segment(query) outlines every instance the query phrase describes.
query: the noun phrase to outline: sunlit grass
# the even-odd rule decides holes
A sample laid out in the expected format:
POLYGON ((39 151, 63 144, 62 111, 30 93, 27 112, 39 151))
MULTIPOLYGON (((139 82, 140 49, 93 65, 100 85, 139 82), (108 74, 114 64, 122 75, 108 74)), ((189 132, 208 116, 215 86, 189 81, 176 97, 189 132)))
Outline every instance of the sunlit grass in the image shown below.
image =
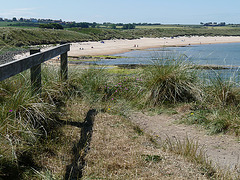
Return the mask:
POLYGON ((192 70, 192 65, 185 62, 185 60, 180 57, 172 58, 161 59, 156 62, 151 66, 145 69, 144 74, 146 91, 146 99, 147 103, 154 105, 158 105, 164 103, 190 102, 191 101, 200 100, 202 95, 202 91, 200 86, 198 83, 198 79, 196 71, 192 70))
MULTIPOLYGON (((79 113, 82 109, 93 107, 99 111, 122 116, 127 116, 130 111, 135 108, 146 111, 146 110, 164 105, 171 107, 171 111, 177 103, 192 103, 189 109, 190 113, 186 115, 186 122, 190 124, 199 124, 204 126, 212 133, 218 133, 232 131, 239 136, 240 121, 239 104, 239 91, 235 83, 218 78, 204 86, 198 78, 198 74, 193 70, 193 66, 178 58, 169 58, 142 69, 142 68, 129 70, 116 68, 117 69, 97 68, 80 69, 79 67, 71 67, 69 70, 69 80, 63 83, 59 77, 59 69, 55 66, 44 66, 42 74, 43 88, 41 96, 38 95, 32 96, 31 89, 29 72, 27 71, 18 75, 5 80, 0 83, 0 125, 1 139, 0 144, 2 147, 0 151, 4 156, 0 156, 0 162, 2 166, 0 170, 5 172, 12 168, 12 172, 17 169, 20 158, 19 154, 24 154, 30 150, 39 155, 36 150, 56 153, 58 149, 52 150, 62 144, 51 144, 54 140, 46 141, 54 134, 52 130, 55 128, 60 117, 67 121, 72 120, 82 122, 83 118, 79 113), (76 99, 85 103, 83 108, 76 99), (71 105, 66 105, 66 102, 71 102, 71 105), (66 109, 71 112, 66 113, 66 109), (64 112, 69 115, 64 116, 64 112), (43 142, 44 146, 39 145, 43 142)), ((198 149, 198 145, 187 139, 185 142, 176 141, 174 145, 168 142, 168 149, 183 156, 189 156, 191 161, 204 165, 208 174, 215 173, 204 158, 203 154, 198 149)), ((133 159, 132 163, 128 164, 130 169, 134 169, 135 165, 139 164, 145 167, 143 163, 160 163, 162 155, 157 154, 143 153, 133 157, 139 160, 136 164, 133 159)), ((119 166, 119 159, 114 159, 114 165, 111 161, 99 162, 100 169, 104 169, 103 165, 108 165, 111 171, 110 175, 115 177, 114 173, 119 166)), ((52 175, 50 171, 32 170, 30 174, 32 173, 39 177, 51 177, 52 175)), ((142 130, 135 127, 136 136, 144 135, 142 130)), ((109 174, 102 174, 99 169, 95 175, 109 178, 109 174)), ((122 122, 119 121, 111 126, 118 127, 122 127, 122 122)), ((112 137, 103 130, 102 135, 109 138, 109 142, 112 137)), ((126 175, 127 171, 124 168, 119 174, 126 175)), ((87 167, 90 173, 94 171, 94 167, 87 167)), ((25 172, 26 177, 32 177, 25 172)), ((133 174, 128 177, 138 177, 133 174)), ((95 177, 90 174, 86 177, 95 177)), ((126 131, 121 130, 121 135, 126 131)), ((40 159, 34 159, 39 163, 40 159)), ((100 152, 95 152, 95 156, 100 152)), ((137 139, 134 135, 133 139, 137 139)))
MULTIPOLYGON (((23 154, 39 143, 40 139, 44 139, 48 137, 51 132, 56 126, 58 123, 56 122, 57 118, 60 115, 59 106, 60 108, 66 99, 75 96, 75 90, 73 93, 71 85, 67 83, 63 83, 60 81, 58 68, 54 67, 50 68, 48 67, 44 67, 42 73, 43 86, 42 95, 32 95, 29 70, 15 76, 0 82, 0 111, 1 109, 0 118, 0 136, 1 140, 0 143, 1 147, 0 165, 1 163, 0 173, 1 175, 7 172, 6 177, 10 177, 15 176, 20 177, 24 170, 17 170, 13 167, 21 166, 23 162, 22 158, 29 158, 27 157, 22 157, 23 154)), ((33 150, 30 154, 35 152, 33 150)))

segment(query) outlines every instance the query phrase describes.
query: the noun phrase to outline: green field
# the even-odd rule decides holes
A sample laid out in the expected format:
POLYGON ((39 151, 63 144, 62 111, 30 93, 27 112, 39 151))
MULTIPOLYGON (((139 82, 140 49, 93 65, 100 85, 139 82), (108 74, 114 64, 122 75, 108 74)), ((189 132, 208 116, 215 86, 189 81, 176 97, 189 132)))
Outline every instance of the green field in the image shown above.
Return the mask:
POLYGON ((165 29, 178 28, 187 28, 187 27, 175 25, 148 25, 144 26, 136 26, 136 29, 160 29, 158 28, 162 29, 167 28, 165 29))
POLYGON ((25 28, 29 29, 30 27, 30 29, 34 28, 38 28, 38 26, 35 27, 30 25, 30 24, 26 23, 22 23, 27 25, 25 26, 20 26, 19 23, 21 22, 9 22, 1 21, 0 23, 0 27, 14 27, 21 28, 25 28))
POLYGON ((6 27, 10 24, 15 24, 12 22, 6 22, 2 21, 4 22, 0 22, 0 27, 6 27))

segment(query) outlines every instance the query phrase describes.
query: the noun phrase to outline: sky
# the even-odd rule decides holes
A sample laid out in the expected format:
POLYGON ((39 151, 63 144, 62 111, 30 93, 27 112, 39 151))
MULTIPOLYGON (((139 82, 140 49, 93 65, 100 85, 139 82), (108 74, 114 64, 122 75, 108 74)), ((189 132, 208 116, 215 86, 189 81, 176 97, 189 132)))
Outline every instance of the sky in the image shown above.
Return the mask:
POLYGON ((18 19, 22 17, 24 18, 53 19, 57 20, 61 19, 64 21, 87 22, 94 22, 101 23, 105 22, 118 23, 151 23, 174 24, 198 24, 201 22, 222 22, 240 24, 240 0, 1 0, 0 7, 0 17, 13 19, 11 18, 15 17, 18 19))

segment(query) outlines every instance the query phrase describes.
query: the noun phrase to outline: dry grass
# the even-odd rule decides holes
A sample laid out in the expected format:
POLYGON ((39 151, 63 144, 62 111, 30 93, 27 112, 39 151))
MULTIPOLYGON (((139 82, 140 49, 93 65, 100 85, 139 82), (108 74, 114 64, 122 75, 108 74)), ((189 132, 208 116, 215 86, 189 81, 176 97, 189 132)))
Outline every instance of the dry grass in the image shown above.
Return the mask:
MULTIPOLYGON (((111 109, 104 113, 100 113, 96 116, 92 138, 90 144, 90 150, 85 158, 86 163, 83 171, 83 175, 82 179, 207 179, 205 172, 202 168, 201 164, 194 160, 189 160, 184 153, 189 154, 188 151, 193 151, 193 157, 197 147, 192 147, 190 142, 188 150, 184 149, 183 144, 177 143, 178 147, 172 144, 171 148, 176 149, 168 153, 169 147, 165 151, 155 143, 139 128, 130 123, 127 119, 117 115, 111 115, 111 109)), ((42 167, 39 169, 34 169, 33 172, 25 172, 23 179, 48 179, 64 179, 66 168, 74 160, 73 148, 79 141, 81 137, 81 128, 70 125, 70 121, 73 122, 83 122, 90 107, 79 99, 69 100, 66 104, 65 111, 62 115, 61 119, 69 123, 64 125, 52 132, 44 143, 39 142, 32 150, 34 155, 33 159, 37 166, 42 167)), ((230 177, 229 175, 219 174, 219 180, 223 177, 230 177)), ((84 153, 80 151, 79 154, 84 153)))
POLYGON ((105 113, 97 115, 91 143, 91 148, 88 155, 86 157, 86 165, 83 174, 83 179, 197 179, 195 178, 206 179, 201 173, 195 165, 185 161, 182 157, 169 154, 156 147, 149 139, 147 136, 142 133, 125 119, 115 115, 112 115, 105 113))
POLYGON ((41 168, 33 168, 33 172, 27 172, 23 175, 23 179, 29 179, 31 176, 31 179, 64 179, 65 174, 67 165, 71 164, 72 160, 74 156, 73 152, 73 148, 78 142, 81 137, 81 128, 74 126, 70 125, 68 122, 83 122, 87 112, 90 108, 86 104, 80 103, 77 101, 73 101, 69 100, 66 104, 65 110, 61 116, 62 122, 66 122, 59 126, 49 134, 47 138, 43 141, 36 144, 35 145, 36 148, 32 148, 32 154, 34 155, 33 159, 37 167, 41 168))
MULTIPOLYGON (((0 150, 0 158, 9 169, 17 168, 13 172, 22 171, 20 176, 24 179, 63 179, 65 175, 67 166, 71 164, 75 157, 73 150, 76 145, 80 142, 81 136, 81 128, 69 122, 83 122, 87 113, 91 107, 81 100, 86 100, 91 106, 108 111, 100 114, 96 118, 89 154, 86 157, 86 165, 83 174, 83 179, 197 179, 195 178, 204 179, 208 178, 203 175, 206 171, 202 171, 202 162, 199 163, 196 159, 190 159, 191 163, 187 159, 182 157, 189 154, 195 157, 196 147, 190 143, 183 147, 181 143, 177 141, 177 146, 172 146, 174 154, 168 153, 156 147, 144 133, 141 129, 132 125, 125 118, 115 115, 111 115, 112 113, 125 115, 127 111, 126 100, 121 101, 120 96, 115 96, 120 99, 109 104, 112 106, 107 106, 109 102, 101 102, 103 96, 105 79, 99 75, 102 70, 88 70, 86 74, 82 73, 82 77, 75 76, 75 84, 71 88, 67 85, 68 90, 64 90, 63 85, 54 84, 51 77, 45 82, 53 85, 54 89, 43 93, 43 97, 47 96, 52 104, 58 103, 60 107, 57 114, 60 119, 68 125, 62 124, 58 126, 51 126, 45 136, 34 139, 31 145, 26 145, 30 140, 23 144, 13 141, 10 135, 6 136, 5 142, 1 136, 0 139, 3 147, 0 150), (80 91, 67 96, 68 100, 64 95, 69 93, 74 89, 80 91), (20 170, 14 158, 19 157, 18 161, 22 163, 20 170), (1 154, 7 154, 14 157, 1 156, 1 154), (81 98, 75 98, 81 93, 81 98), (79 82, 82 87, 78 88, 79 82), (92 79, 91 76, 98 76, 92 79), (13 159, 10 163, 8 159, 13 159), (14 164, 9 167, 9 163, 14 164)), ((14 106, 9 106, 9 102, 1 109, 7 114, 2 114, 3 122, 9 119, 14 120, 9 110, 12 110, 14 106)), ((31 96, 28 98, 14 98, 21 102, 19 106, 23 104, 29 107, 28 103, 32 103, 31 96)), ((44 112, 54 112, 48 105, 43 109, 37 109, 40 115, 44 112)), ((30 112, 33 108, 25 108, 25 112, 30 112)), ((10 126, 2 126, 0 129, 4 128, 8 131, 10 126)), ((37 117, 34 110, 30 117, 37 117)), ((85 149, 82 149, 76 153, 82 154, 85 149)), ((5 167, 0 163, 0 171, 5 167)), ((0 176, 8 177, 0 172, 0 176)), ((130 97, 123 94, 121 96, 125 95, 126 99, 130 97)), ((31 105, 35 108, 36 103, 31 105)), ((28 97, 23 94, 21 97, 28 97)), ((11 85, 8 89, 13 89, 11 85)), ((19 101, 11 100, 15 103, 19 101)), ((49 119, 45 118, 48 123, 49 119)), ((20 133, 14 130, 15 133, 20 133)))

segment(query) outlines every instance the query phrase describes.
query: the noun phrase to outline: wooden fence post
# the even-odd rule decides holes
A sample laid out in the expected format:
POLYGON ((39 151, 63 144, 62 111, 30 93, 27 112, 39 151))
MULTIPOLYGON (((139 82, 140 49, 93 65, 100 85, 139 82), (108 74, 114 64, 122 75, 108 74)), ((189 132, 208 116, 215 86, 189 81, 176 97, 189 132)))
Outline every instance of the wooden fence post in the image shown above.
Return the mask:
MULTIPOLYGON (((31 79, 32 93, 33 95, 37 94, 41 94, 41 63, 37 65, 32 67, 31 69, 30 67, 31 79)), ((40 49, 31 49, 30 51, 30 55, 40 52, 40 49)))
POLYGON ((68 63, 67 52, 62 54, 61 55, 60 57, 61 61, 61 65, 60 70, 61 76, 61 80, 66 81, 68 78, 68 63))

